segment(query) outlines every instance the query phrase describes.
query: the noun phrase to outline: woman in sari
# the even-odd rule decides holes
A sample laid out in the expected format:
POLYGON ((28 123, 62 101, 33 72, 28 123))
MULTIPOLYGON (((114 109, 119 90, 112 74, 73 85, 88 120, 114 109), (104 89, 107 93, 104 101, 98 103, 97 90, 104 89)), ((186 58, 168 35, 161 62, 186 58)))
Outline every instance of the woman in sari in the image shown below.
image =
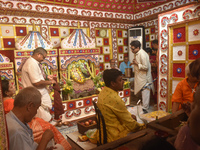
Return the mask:
MULTIPOLYGON (((36 117, 34 117, 31 122, 28 123, 30 127, 33 131, 34 141, 38 143, 39 143, 45 130, 48 129, 52 130, 52 131, 54 134, 54 141, 59 145, 54 145, 58 148, 66 150, 70 150, 72 148, 71 146, 63 136, 57 129, 57 128, 48 122, 47 122, 40 118, 36 117), (64 148, 59 148, 62 146, 64 148)), ((6 80, 2 80, 1 82, 2 84, 3 102, 5 114, 6 114, 13 109, 14 105, 14 101, 13 97, 15 93, 15 88, 10 81, 6 80)))

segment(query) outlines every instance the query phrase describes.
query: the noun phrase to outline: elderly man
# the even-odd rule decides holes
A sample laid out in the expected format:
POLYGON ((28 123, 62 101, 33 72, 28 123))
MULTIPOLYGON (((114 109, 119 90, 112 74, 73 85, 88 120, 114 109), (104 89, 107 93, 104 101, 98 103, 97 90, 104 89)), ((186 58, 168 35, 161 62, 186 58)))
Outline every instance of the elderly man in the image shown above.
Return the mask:
POLYGON ((14 106, 13 110, 9 112, 6 116, 9 138, 9 150, 45 150, 49 141, 54 137, 53 133, 51 130, 47 129, 44 133, 42 137, 41 141, 38 145, 34 140, 32 131, 27 123, 31 121, 34 116, 36 115, 37 111, 41 104, 41 95, 39 91, 36 88, 32 87, 29 87, 22 89, 16 97, 14 102, 14 106))
POLYGON ((131 64, 131 65, 134 64, 135 77, 134 82, 134 94, 136 95, 140 93, 141 91, 142 95, 143 109, 144 113, 145 113, 149 112, 147 111, 149 107, 150 97, 150 89, 152 89, 154 94, 153 84, 150 85, 152 86, 147 86, 152 82, 151 69, 151 65, 149 59, 149 55, 142 49, 141 48, 141 43, 137 40, 130 42, 132 52, 135 54, 135 58, 131 64))
POLYGON ((32 57, 28 58, 22 68, 22 83, 24 87, 33 86, 37 88, 40 92, 42 95, 42 102, 40 107, 36 116, 37 117, 41 118, 46 121, 50 121, 51 119, 50 110, 52 107, 52 103, 47 89, 47 85, 50 85, 56 83, 54 79, 53 81, 53 77, 52 75, 48 76, 48 81, 45 80, 45 75, 40 63, 44 60, 47 55, 47 51, 43 48, 41 47, 37 47, 33 52, 33 53, 32 57))

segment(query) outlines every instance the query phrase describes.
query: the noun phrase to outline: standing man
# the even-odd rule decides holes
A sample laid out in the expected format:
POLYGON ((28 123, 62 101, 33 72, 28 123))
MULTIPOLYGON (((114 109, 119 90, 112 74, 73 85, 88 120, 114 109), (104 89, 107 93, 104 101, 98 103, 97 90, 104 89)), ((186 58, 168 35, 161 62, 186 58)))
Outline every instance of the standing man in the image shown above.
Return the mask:
POLYGON ((125 72, 126 67, 127 68, 131 68, 133 67, 129 65, 132 63, 129 62, 128 57, 129 56, 125 56, 124 59, 124 63, 123 61, 120 65, 120 70, 124 76, 125 72))
POLYGON ((149 107, 150 97, 150 89, 152 88, 152 84, 151 83, 151 87, 147 84, 152 82, 151 71, 151 67, 149 59, 149 55, 142 49, 141 48, 141 43, 137 40, 130 42, 132 52, 135 54, 135 58, 131 64, 134 64, 135 77, 134 82, 134 95, 139 94, 140 91, 142 95, 143 109, 144 113, 145 113, 149 112, 147 111, 149 107))
POLYGON ((37 47, 33 52, 33 53, 32 57, 28 58, 22 68, 22 83, 24 87, 33 86, 37 88, 40 92, 42 96, 42 101, 41 105, 38 110, 36 117, 42 118, 44 120, 48 122, 52 119, 51 118, 50 110, 52 107, 52 103, 47 89, 47 85, 50 85, 56 83, 54 79, 53 81, 53 76, 51 75, 48 76, 49 81, 45 81, 45 75, 40 63, 44 60, 47 55, 47 51, 43 48, 41 47, 37 47))

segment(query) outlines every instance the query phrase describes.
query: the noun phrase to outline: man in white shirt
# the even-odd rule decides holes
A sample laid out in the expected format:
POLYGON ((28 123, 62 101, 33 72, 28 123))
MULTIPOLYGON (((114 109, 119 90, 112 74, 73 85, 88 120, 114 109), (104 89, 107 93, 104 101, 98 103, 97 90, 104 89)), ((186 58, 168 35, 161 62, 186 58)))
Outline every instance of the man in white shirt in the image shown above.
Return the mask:
POLYGON ((36 117, 42 118, 44 120, 49 122, 51 119, 50 109, 52 108, 52 103, 47 89, 46 86, 52 84, 56 83, 54 79, 53 81, 53 76, 51 75, 48 76, 49 81, 48 79, 46 82, 43 71, 41 68, 40 63, 44 60, 47 55, 47 51, 43 48, 41 47, 37 47, 33 52, 33 53, 32 57, 28 58, 22 68, 22 83, 24 87, 33 86, 37 88, 40 92, 42 96, 42 101, 41 105, 38 110, 36 117))
POLYGON ((135 77, 134 82, 134 93, 136 96, 140 91, 142 95, 143 109, 144 113, 145 113, 149 112, 147 111, 149 107, 150 97, 150 91, 151 87, 153 90, 152 83, 151 86, 146 86, 149 85, 147 84, 152 82, 151 70, 151 66, 149 60, 149 55, 142 49, 141 48, 141 43, 137 40, 130 42, 132 52, 135 54, 135 58, 132 62, 131 65, 134 64, 135 77))

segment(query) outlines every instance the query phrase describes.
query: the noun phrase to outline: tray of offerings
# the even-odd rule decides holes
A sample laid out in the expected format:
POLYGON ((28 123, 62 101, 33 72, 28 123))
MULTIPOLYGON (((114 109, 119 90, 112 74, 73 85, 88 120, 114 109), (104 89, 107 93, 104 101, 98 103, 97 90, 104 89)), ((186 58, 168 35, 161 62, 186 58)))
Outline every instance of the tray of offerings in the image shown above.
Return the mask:
POLYGON ((185 114, 183 110, 180 110, 172 114, 166 116, 157 120, 153 121, 148 124, 148 127, 158 130, 161 130, 166 132, 170 134, 171 135, 175 135, 177 134, 179 129, 183 123, 184 122, 186 122, 188 118, 186 114, 185 114))

